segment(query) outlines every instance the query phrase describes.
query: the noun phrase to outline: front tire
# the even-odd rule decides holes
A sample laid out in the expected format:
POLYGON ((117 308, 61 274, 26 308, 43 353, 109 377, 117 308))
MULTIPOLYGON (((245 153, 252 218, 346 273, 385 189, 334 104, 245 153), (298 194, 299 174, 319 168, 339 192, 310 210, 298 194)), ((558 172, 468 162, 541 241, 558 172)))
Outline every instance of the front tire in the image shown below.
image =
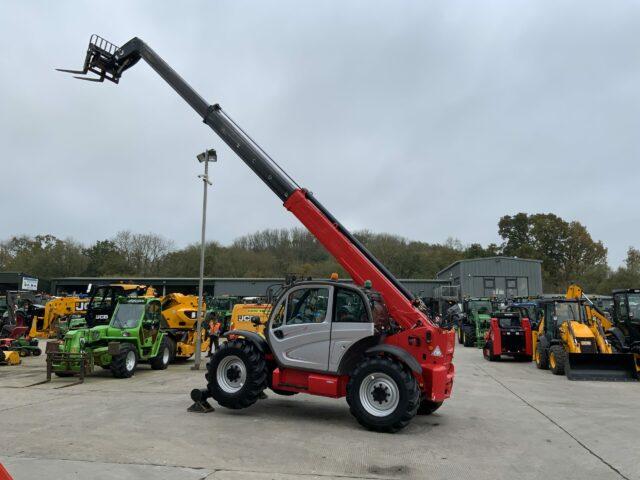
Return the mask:
POLYGON ((489 342, 486 342, 483 348, 483 355, 486 360, 491 361, 495 361, 500 360, 500 355, 495 355, 491 352, 493 352, 492 341, 487 341, 489 342))
POLYGON ((388 358, 376 357, 363 360, 356 368, 349 380, 347 387, 347 399, 351 413, 362 426, 371 430, 392 433, 404 428, 416 414, 420 403, 420 394, 416 380, 410 372, 406 371, 400 363, 388 358))
POLYGON ((154 370, 163 370, 167 368, 171 360, 171 350, 167 336, 163 337, 163 338, 159 347, 158 354, 153 358, 150 361, 151 368, 154 370))
POLYGON ((232 409, 240 409, 249 407, 257 401, 267 386, 267 368, 264 356, 252 342, 242 339, 225 342, 213 355, 207 366, 208 389, 210 394, 221 406, 232 409))
POLYGON ((567 358, 566 352, 562 346, 558 345, 554 345, 550 348, 549 357, 549 365, 551 372, 555 375, 565 375, 565 366, 567 358))
POLYGON ((112 357, 110 368, 112 374, 114 378, 129 378, 134 375, 138 362, 138 357, 137 352, 134 346, 128 343, 120 344, 120 352, 112 357))

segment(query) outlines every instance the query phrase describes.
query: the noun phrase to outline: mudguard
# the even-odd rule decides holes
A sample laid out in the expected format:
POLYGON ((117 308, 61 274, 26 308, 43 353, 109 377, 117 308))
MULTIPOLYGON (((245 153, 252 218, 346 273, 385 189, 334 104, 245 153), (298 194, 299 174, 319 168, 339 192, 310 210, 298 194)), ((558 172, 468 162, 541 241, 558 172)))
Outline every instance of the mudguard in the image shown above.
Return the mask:
POLYGON ((270 352, 270 348, 266 341, 262 336, 257 333, 248 331, 238 330, 233 330, 225 332, 222 336, 227 339, 230 336, 235 336, 242 337, 252 342, 262 353, 266 353, 270 352))
POLYGON ((369 356, 373 356, 377 354, 384 353, 391 355, 407 365, 413 372, 419 375, 422 375, 422 368, 419 362, 407 352, 401 348, 394 345, 380 344, 370 348, 365 351, 365 355, 369 356))

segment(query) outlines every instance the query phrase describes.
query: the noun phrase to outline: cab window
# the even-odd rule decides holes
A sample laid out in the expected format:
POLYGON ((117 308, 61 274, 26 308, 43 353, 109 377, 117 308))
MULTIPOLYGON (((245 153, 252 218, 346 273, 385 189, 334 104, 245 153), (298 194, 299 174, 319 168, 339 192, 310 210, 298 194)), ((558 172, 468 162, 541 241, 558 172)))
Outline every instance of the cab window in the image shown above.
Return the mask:
POLYGON ((338 288, 336 292, 335 311, 334 322, 339 322, 343 323, 352 322, 367 322, 369 321, 366 309, 361 295, 354 291, 348 289, 338 288))
POLYGON ((286 319, 286 325, 318 323, 326 321, 329 295, 329 288, 301 288, 290 293, 287 300, 286 319))

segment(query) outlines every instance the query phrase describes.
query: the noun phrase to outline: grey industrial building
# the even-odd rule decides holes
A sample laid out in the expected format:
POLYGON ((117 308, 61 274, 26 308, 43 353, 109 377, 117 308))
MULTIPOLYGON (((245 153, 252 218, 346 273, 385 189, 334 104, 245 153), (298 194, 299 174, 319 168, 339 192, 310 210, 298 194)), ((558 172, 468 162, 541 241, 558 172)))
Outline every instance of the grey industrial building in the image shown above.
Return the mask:
POLYGON ((506 298, 541 295, 543 293, 541 267, 542 261, 512 257, 490 257, 462 260, 457 261, 437 273, 436 279, 449 282, 453 286, 458 286, 458 296, 463 297, 485 297, 494 296, 506 298))
MULTIPOLYGON (((198 277, 189 278, 181 277, 174 278, 168 277, 64 277, 51 279, 51 293, 58 295, 62 294, 85 293, 90 284, 98 284, 122 282, 150 285, 163 295, 172 292, 197 293, 198 277)), ((265 295, 269 287, 279 285, 284 282, 284 278, 204 278, 204 290, 207 295, 258 296, 265 295)), ((436 287, 449 283, 448 280, 426 279, 407 279, 401 281, 414 295, 422 297, 434 297, 436 287)))

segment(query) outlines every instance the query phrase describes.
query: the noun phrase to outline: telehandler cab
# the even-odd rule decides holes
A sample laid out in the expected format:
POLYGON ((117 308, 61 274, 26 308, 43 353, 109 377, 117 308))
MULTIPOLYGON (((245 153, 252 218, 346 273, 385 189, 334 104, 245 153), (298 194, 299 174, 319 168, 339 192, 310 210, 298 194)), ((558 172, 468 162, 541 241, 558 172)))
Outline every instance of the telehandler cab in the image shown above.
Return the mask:
POLYGON ((208 364, 206 395, 212 396, 219 404, 232 409, 245 408, 255 403, 268 386, 277 392, 304 393, 337 398, 346 396, 352 413, 362 425, 373 430, 396 431, 407 425, 417 413, 432 413, 450 396, 454 377, 453 356, 455 339, 453 331, 441 328, 428 317, 425 305, 404 286, 307 190, 302 188, 273 161, 229 116, 220 105, 211 105, 189 86, 167 63, 139 38, 133 38, 120 48, 95 35, 90 40, 82 70, 69 72, 80 74, 91 72, 99 76, 88 80, 119 82, 122 74, 142 58, 170 85, 275 194, 346 270, 357 286, 349 286, 330 281, 295 283, 283 291, 276 301, 265 329, 265 338, 254 332, 231 331, 226 334, 240 337, 226 343, 217 351, 208 364))

